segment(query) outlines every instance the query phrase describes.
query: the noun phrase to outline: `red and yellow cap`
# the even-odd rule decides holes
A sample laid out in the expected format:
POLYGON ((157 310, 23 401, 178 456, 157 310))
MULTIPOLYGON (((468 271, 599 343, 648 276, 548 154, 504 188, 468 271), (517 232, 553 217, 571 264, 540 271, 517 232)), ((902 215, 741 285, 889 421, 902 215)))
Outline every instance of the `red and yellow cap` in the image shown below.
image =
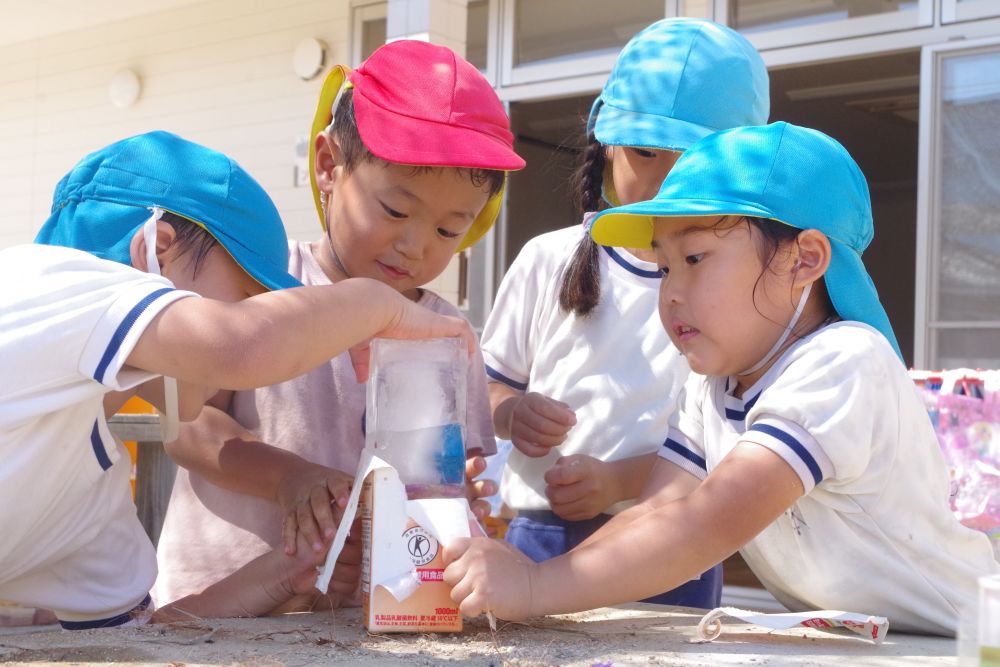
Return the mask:
MULTIPOLYGON (((348 86, 353 88, 354 111, 361 140, 373 155, 388 162, 419 166, 471 168, 510 171, 522 169, 526 162, 513 151, 513 137, 503 105, 490 85, 476 68, 446 47, 415 40, 399 40, 382 46, 354 71, 342 65, 334 67, 324 81, 310 135, 309 169, 314 197, 321 224, 326 226, 315 178, 315 137, 330 125, 334 103, 339 93, 348 86)), ((486 233, 496 220, 503 195, 502 190, 489 200, 460 244, 459 251, 470 247, 486 233)))

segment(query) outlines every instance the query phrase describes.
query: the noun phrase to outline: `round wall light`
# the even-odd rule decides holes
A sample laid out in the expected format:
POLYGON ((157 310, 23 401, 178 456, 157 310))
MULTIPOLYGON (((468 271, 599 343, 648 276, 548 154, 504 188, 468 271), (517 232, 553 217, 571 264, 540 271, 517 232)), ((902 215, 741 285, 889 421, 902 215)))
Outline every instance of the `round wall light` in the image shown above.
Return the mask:
POLYGON ((111 80, 109 88, 109 97, 113 106, 120 109, 131 107, 138 100, 141 90, 141 84, 139 76, 131 69, 125 68, 115 73, 111 80))
POLYGON ((305 38, 298 43, 293 54, 293 70, 302 80, 309 80, 321 72, 325 63, 326 44, 315 38, 305 38))

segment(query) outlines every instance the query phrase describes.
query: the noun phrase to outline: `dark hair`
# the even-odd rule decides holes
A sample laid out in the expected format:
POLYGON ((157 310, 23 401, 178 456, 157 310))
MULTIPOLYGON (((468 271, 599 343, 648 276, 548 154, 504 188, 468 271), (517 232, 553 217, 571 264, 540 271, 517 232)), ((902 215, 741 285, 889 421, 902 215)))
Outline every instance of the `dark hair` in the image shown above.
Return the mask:
MULTIPOLYGON (((392 164, 372 154, 364 144, 359 133, 353 105, 353 89, 348 89, 343 92, 336 110, 332 132, 336 137, 343 156, 345 169, 350 173, 361 161, 385 165, 392 164)), ((505 173, 500 170, 477 168, 453 167, 460 172, 468 173, 473 186, 486 189, 491 199, 503 189, 505 173)), ((412 165, 413 174, 423 173, 443 167, 412 165)))
POLYGON ((219 244, 216 238, 209 233, 206 229, 188 219, 165 210, 160 219, 170 224, 175 229, 175 238, 174 243, 178 250, 178 257, 188 254, 192 255, 191 260, 194 275, 196 276, 208 253, 219 244))
MULTIPOLYGON (((795 241, 803 230, 772 219, 745 216, 742 219, 747 221, 748 225, 755 227, 759 232, 756 242, 759 258, 764 268, 755 282, 754 293, 762 278, 782 246, 795 241)), ((834 315, 835 311, 825 286, 825 280, 821 278, 815 282, 813 287, 814 293, 818 294, 824 307, 829 314, 834 315)))
MULTIPOLYGON (((577 246, 569 263, 565 269, 559 295, 560 306, 564 311, 572 312, 581 317, 588 316, 600 301, 600 279, 599 246, 586 231, 577 246)), ((587 137, 587 144, 582 154, 581 164, 570 179, 580 214, 605 208, 602 191, 606 160, 605 148, 591 132, 587 137)))

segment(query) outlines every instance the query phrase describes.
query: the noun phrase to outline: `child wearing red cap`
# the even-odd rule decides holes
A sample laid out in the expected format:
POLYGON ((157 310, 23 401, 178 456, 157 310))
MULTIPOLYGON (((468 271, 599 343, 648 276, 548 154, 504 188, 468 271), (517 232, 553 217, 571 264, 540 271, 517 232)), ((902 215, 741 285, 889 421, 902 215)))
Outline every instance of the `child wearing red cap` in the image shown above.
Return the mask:
MULTIPOLYGON (((523 168, 524 161, 513 152, 507 116, 496 94, 477 69, 444 47, 405 39, 383 46, 355 71, 334 67, 324 85, 312 130, 311 163, 314 194, 324 235, 314 242, 289 242, 289 271, 307 285, 328 284, 359 276, 376 279, 435 312, 457 315, 458 310, 422 286, 442 273, 455 253, 471 245, 489 230, 497 215, 507 171, 523 168)), ((364 442, 365 387, 355 381, 347 355, 307 374, 277 386, 227 395, 168 447, 173 458, 191 470, 179 470, 158 548, 160 574, 153 597, 166 603, 221 577, 280 543, 294 551, 296 530, 319 548, 337 527, 331 507, 332 490, 353 477, 364 442)), ((495 450, 483 360, 477 350, 470 363, 468 451, 489 455, 495 450)), ((353 592, 360 554, 356 547, 343 551, 330 593, 353 592)), ((493 489, 479 485, 479 492, 491 493, 493 489)))

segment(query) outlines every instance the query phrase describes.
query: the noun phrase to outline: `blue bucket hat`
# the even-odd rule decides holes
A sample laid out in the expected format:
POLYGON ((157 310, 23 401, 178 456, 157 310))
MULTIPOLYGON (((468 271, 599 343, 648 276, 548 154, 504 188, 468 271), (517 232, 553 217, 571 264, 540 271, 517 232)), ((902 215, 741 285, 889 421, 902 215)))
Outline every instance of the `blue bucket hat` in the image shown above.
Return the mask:
POLYGON ((652 218, 737 215, 771 219, 799 229, 818 229, 829 238, 832 250, 830 263, 824 278, 833 307, 842 319, 862 322, 880 331, 902 358, 892 327, 860 256, 873 239, 873 223, 869 192, 863 173, 841 144, 818 131, 780 122, 765 126, 737 128, 714 134, 696 144, 679 158, 654 199, 600 212, 591 223, 591 235, 598 244, 631 247, 650 247, 653 231, 652 218))
POLYGON ((720 24, 693 18, 671 18, 657 21, 636 34, 622 50, 601 93, 592 105, 587 127, 602 144, 683 151, 702 138, 714 132, 744 125, 760 125, 767 122, 770 106, 768 73, 759 53, 742 35, 720 24))
POLYGON ((272 290, 302 285, 287 272, 288 256, 287 237, 277 209, 259 184, 231 158, 167 132, 155 131, 119 141, 84 157, 56 186, 50 215, 34 242, 80 249, 99 257, 127 265, 131 264, 129 248, 132 237, 150 217, 152 207, 158 207, 192 221, 209 232, 243 269, 264 287, 272 290))

